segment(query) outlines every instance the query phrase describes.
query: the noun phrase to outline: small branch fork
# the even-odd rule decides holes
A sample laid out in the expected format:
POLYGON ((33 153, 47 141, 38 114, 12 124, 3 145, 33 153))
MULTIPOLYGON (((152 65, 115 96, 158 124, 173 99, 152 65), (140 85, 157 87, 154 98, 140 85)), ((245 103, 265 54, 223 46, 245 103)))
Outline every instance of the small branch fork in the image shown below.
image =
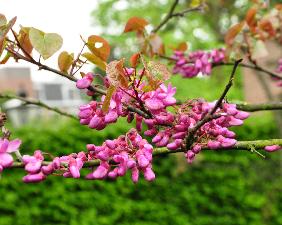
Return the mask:
MULTIPOLYGON (((272 139, 268 140, 264 140, 246 141, 238 141, 233 147, 227 148, 217 149, 217 150, 206 148, 208 147, 203 147, 202 151, 203 150, 212 151, 222 151, 226 150, 227 151, 237 151, 244 150, 252 152, 260 149, 264 149, 264 147, 272 145, 282 145, 282 139, 272 139)), ((183 149, 179 149, 174 151, 168 150, 168 149, 164 147, 165 148, 158 148, 154 149, 153 155, 156 156, 177 153, 187 151, 183 149)), ((100 164, 100 160, 90 160, 92 161, 88 161, 84 164, 84 168, 88 168, 94 166, 96 166, 100 164)), ((23 168, 24 164, 20 162, 14 162, 12 168, 23 168)), ((51 163, 50 161, 45 161, 44 160, 43 165, 47 165, 51 163)))
POLYGON ((174 13, 175 9, 179 2, 179 0, 175 0, 172 5, 168 13, 160 23, 160 24, 155 27, 152 32, 153 33, 157 33, 165 24, 169 22, 169 20, 175 17, 181 17, 185 16, 185 14, 195 11, 202 11, 204 9, 204 5, 202 4, 201 4, 198 6, 186 9, 182 11, 174 13))

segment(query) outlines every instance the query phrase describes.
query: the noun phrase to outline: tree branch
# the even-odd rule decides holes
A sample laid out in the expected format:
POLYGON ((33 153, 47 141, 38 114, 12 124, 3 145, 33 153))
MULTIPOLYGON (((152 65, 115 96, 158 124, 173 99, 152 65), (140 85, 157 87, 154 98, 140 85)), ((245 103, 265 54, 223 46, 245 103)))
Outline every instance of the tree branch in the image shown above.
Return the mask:
POLYGON ((244 104, 237 104, 236 107, 237 109, 249 112, 261 111, 268 110, 282 110, 282 102, 270 102, 270 103, 252 104, 242 103, 244 104))
POLYGON ((199 11, 203 10, 204 6, 205 5, 201 4, 198 6, 186 9, 180 12, 174 13, 176 7, 179 2, 179 0, 175 0, 172 5, 169 11, 162 21, 161 21, 159 25, 158 25, 153 29, 152 33, 157 33, 168 21, 174 17, 182 17, 186 14, 193 11, 199 11))
MULTIPOLYGON (((282 146, 282 139, 271 139, 267 140, 263 140, 245 141, 239 141, 233 146, 228 148, 214 149, 210 149, 206 147, 203 147, 202 150, 213 151, 222 151, 226 150, 231 151, 238 151, 242 150, 251 151, 263 149, 264 147, 272 145, 277 145, 282 146)), ((180 149, 173 151, 166 149, 168 148, 162 147, 164 148, 158 148, 154 149, 153 154, 154 156, 158 156, 176 153, 183 152, 187 151, 184 149, 180 149)), ((91 161, 87 161, 84 165, 84 168, 86 168, 99 165, 101 161, 97 160, 89 160, 91 161)), ((14 162, 13 166, 10 168, 23 168, 24 164, 20 162, 14 162)), ((51 163, 50 161, 45 161, 44 160, 43 165, 47 165, 51 163)))
MULTIPOLYGON (((256 70, 259 71, 260 71, 269 75, 274 78, 282 79, 282 77, 279 75, 273 72, 262 67, 257 65, 258 64, 254 65, 253 65, 242 63, 238 66, 243 67, 256 70)), ((222 63, 217 63, 212 65, 212 67, 225 66, 232 66, 235 64, 231 62, 224 62, 222 63)))
POLYGON ((17 99, 23 102, 28 105, 36 105, 40 107, 45 108, 51 111, 53 111, 61 115, 66 116, 73 119, 77 120, 77 117, 73 115, 66 112, 61 111, 59 108, 55 107, 51 107, 42 102, 38 100, 34 100, 21 97, 15 95, 7 94, 1 94, 0 92, 0 98, 9 99, 17 99))

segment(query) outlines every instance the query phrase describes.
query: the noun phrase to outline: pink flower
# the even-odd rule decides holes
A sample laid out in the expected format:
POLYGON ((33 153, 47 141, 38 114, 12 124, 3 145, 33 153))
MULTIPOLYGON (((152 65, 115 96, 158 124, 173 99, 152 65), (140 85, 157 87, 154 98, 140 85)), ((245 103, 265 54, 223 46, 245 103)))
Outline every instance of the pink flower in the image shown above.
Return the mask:
POLYGON ((276 145, 270 145, 272 146, 267 146, 263 149, 266 151, 271 152, 275 151, 280 150, 282 149, 282 146, 276 145))
POLYGON ((91 84, 93 80, 93 75, 92 73, 88 73, 81 79, 77 80, 76 85, 77 88, 80 89, 84 89, 88 88, 91 84))
POLYGON ((13 158, 10 153, 17 151, 18 151, 19 148, 21 144, 21 140, 17 139, 13 140, 14 141, 9 141, 6 139, 0 139, 0 172, 5 168, 12 166, 13 162, 13 158))

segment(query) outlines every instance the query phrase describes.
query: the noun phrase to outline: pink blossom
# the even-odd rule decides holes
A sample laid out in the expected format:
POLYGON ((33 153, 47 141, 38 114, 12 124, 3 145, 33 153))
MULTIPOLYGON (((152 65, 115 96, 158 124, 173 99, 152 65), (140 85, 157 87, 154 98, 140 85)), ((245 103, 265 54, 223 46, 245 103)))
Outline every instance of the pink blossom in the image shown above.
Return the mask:
POLYGON ((80 89, 84 89, 88 88, 91 84, 93 80, 93 75, 92 73, 88 73, 81 79, 77 80, 76 85, 77 88, 80 89))
POLYGON ((10 141, 6 139, 0 139, 0 173, 5 168, 12 166, 13 162, 13 158, 10 153, 17 151, 18 151, 19 148, 21 144, 21 140, 17 139, 10 141))
POLYGON ((267 146, 263 149, 269 152, 278 151, 276 150, 281 150, 282 148, 282 146, 276 145, 270 145, 272 146, 267 146))

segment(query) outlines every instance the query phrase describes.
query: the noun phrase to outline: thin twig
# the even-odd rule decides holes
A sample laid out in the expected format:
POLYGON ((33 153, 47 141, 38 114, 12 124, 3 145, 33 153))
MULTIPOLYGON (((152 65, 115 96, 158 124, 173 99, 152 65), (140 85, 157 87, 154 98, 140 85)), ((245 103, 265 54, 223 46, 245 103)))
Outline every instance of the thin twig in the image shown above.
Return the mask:
POLYGON ((175 17, 181 17, 190 12, 195 11, 199 11, 203 10, 204 6, 205 5, 201 4, 198 6, 186 9, 180 12, 178 12, 174 13, 176 7, 179 2, 179 0, 175 0, 172 5, 169 11, 162 21, 161 21, 159 25, 158 25, 153 29, 152 33, 156 33, 171 19, 175 17))
POLYGON ((53 111, 61 115, 66 116, 73 119, 77 120, 78 118, 75 116, 66 112, 61 111, 59 108, 55 107, 48 106, 48 105, 38 100, 29 99, 21 97, 15 95, 7 94, 1 94, 0 92, 0 98, 9 99, 17 99, 23 102, 28 105, 36 105, 40 107, 45 108, 51 111, 53 111))

